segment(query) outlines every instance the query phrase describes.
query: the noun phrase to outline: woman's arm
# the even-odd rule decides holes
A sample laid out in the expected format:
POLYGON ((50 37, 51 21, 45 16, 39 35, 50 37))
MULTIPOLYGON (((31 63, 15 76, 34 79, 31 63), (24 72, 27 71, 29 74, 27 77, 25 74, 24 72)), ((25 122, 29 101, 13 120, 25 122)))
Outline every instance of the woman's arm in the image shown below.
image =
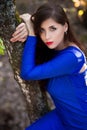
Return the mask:
POLYGON ((35 56, 36 44, 38 44, 37 42, 37 38, 33 36, 29 36, 25 45, 25 47, 23 53, 22 59, 21 70, 21 74, 20 74, 23 79, 26 80, 37 80, 50 78, 58 76, 62 76, 66 75, 71 74, 77 69, 79 63, 80 64, 82 65, 82 61, 77 58, 72 52, 67 51, 67 52, 62 54, 58 56, 58 54, 56 57, 49 61, 45 63, 38 65, 35 64, 35 56))

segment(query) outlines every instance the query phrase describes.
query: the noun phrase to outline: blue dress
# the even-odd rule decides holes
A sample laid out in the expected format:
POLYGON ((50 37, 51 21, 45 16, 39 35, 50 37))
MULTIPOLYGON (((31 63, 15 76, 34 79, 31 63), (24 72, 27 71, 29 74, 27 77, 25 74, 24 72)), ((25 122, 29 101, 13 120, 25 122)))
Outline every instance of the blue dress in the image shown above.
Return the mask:
POLYGON ((25 80, 32 80, 49 79, 49 81, 46 87, 46 89, 51 96, 53 100, 55 105, 55 109, 51 111, 39 119, 34 123, 26 128, 26 130, 87 130, 87 70, 84 70, 86 71, 80 73, 80 71, 83 65, 86 64, 86 59, 83 52, 80 49, 73 46, 70 46, 64 49, 59 51, 55 51, 56 53, 55 57, 49 61, 39 65, 35 65, 35 51, 37 42, 37 38, 33 36, 29 36, 25 45, 22 58, 21 71, 21 77, 25 80))

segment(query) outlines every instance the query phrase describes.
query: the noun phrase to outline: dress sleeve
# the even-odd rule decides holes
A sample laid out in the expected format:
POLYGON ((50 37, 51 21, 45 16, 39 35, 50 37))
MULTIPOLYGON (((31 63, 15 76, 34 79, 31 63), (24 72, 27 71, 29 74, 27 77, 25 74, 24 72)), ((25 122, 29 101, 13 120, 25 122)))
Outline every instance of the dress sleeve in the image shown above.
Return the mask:
POLYGON ((62 75, 72 74, 75 70, 78 64, 78 62, 77 58, 73 53, 69 52, 64 53, 60 55, 55 56, 54 58, 49 61, 39 65, 35 65, 35 52, 36 48, 37 38, 33 36, 29 36, 26 42, 24 49, 22 58, 21 71, 20 76, 25 80, 37 80, 50 78, 58 76, 64 76, 62 75))

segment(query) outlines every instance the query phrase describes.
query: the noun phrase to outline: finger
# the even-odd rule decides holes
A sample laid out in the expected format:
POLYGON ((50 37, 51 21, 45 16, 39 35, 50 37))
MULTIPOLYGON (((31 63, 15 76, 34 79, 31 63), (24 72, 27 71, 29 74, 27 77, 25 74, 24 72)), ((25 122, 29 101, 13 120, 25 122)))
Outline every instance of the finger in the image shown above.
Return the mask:
POLYGON ((17 39, 11 38, 10 41, 13 42, 18 42, 16 41, 25 42, 27 38, 28 37, 24 37, 24 38, 17 39))
POLYGON ((25 33, 24 31, 22 32, 17 35, 13 36, 10 40, 11 42, 22 41, 19 39, 22 39, 27 38, 28 34, 25 30, 25 33))
POLYGON ((18 40, 14 38, 11 38, 10 41, 12 42, 16 42, 18 40))
POLYGON ((16 30, 22 28, 26 27, 25 26, 25 22, 24 24, 23 22, 17 26, 16 29, 16 30))
POLYGON ((26 29, 27 31, 25 23, 22 23, 20 24, 16 27, 16 29, 12 35, 13 36, 14 36, 23 30, 25 30, 26 29))
POLYGON ((17 26, 15 32, 11 35, 13 36, 17 35, 17 34, 26 29, 26 27, 24 23, 21 23, 21 24, 17 26))
POLYGON ((22 33, 28 34, 28 32, 26 28, 26 27, 18 29, 17 29, 12 36, 15 37, 20 34, 24 34, 22 33))
POLYGON ((19 38, 26 37, 28 34, 26 30, 24 31, 23 31, 20 33, 19 33, 13 37, 16 38, 17 40, 17 38, 21 39, 19 38))
POLYGON ((12 36, 15 37, 20 34, 24 32, 26 32, 26 30, 24 30, 18 29, 20 30, 16 30, 13 34, 12 36))
POLYGON ((16 39, 21 40, 19 39, 23 39, 29 35, 21 34, 20 33, 19 37, 16 37, 16 39))
POLYGON ((20 39, 21 38, 27 37, 28 36, 28 32, 25 30, 21 31, 23 32, 18 31, 20 32, 15 32, 15 33, 11 39, 9 40, 13 42, 14 42, 20 39))
POLYGON ((26 38, 23 38, 18 41, 22 42, 25 42, 26 40, 26 38))

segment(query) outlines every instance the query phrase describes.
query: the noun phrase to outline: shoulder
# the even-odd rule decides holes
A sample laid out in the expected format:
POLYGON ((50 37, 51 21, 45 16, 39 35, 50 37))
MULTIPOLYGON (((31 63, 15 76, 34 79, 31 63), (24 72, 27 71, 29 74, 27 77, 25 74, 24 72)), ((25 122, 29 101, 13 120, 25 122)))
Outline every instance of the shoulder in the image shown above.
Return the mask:
POLYGON ((78 62, 86 62, 86 58, 84 52, 79 48, 75 46, 68 46, 68 47, 61 51, 59 51, 59 55, 61 55, 65 57, 67 60, 70 56, 71 59, 73 57, 74 60, 78 62))
POLYGON ((69 46, 65 51, 66 54, 68 59, 68 56, 70 56, 69 60, 70 59, 70 62, 72 62, 73 59, 74 64, 76 64, 76 70, 75 71, 78 72, 81 68, 85 62, 86 63, 86 58, 84 52, 79 48, 74 46, 69 46), (73 58, 72 57, 73 57, 73 58), (71 58, 71 59, 70 58, 71 58))
POLYGON ((77 57, 79 58, 79 57, 83 56, 83 53, 81 49, 74 46, 69 46, 67 50, 67 52, 71 52, 72 53, 77 57))
POLYGON ((75 46, 68 46, 68 47, 61 51, 59 52, 64 53, 70 53, 74 54, 77 58, 81 57, 85 57, 85 55, 83 51, 79 48, 75 46))
POLYGON ((80 61, 85 62, 86 60, 86 58, 84 52, 79 48, 74 46, 70 46, 66 49, 66 53, 71 53, 76 57, 79 62, 82 62, 80 61))

